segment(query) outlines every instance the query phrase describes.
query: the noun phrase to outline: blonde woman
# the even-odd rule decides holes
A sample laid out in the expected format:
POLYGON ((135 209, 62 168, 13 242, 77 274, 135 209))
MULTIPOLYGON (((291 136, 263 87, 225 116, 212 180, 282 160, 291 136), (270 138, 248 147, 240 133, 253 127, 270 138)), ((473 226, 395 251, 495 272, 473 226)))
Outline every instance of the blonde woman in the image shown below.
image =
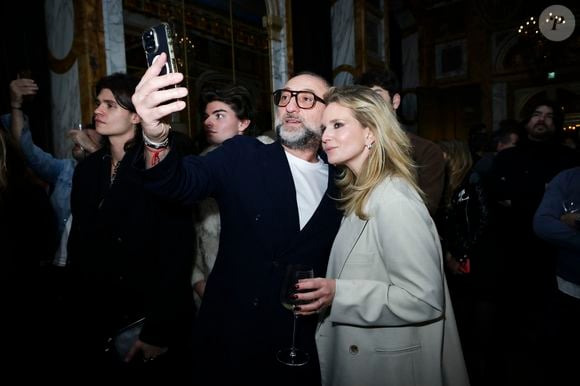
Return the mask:
POLYGON ((329 162, 343 167, 336 184, 342 189, 338 202, 346 213, 332 248, 326 278, 307 279, 299 282, 297 299, 306 303, 298 307, 302 315, 320 313, 316 339, 323 385, 465 385, 469 383, 444 275, 441 249, 438 234, 417 186, 409 141, 386 102, 371 89, 359 85, 332 89, 325 96, 327 106, 322 117, 323 145, 329 162))

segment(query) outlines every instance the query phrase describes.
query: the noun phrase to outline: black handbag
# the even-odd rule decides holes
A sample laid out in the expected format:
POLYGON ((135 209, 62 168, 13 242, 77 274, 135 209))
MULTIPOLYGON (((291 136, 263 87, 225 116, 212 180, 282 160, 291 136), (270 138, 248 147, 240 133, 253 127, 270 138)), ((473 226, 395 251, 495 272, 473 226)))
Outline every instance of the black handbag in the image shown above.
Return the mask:
POLYGON ((144 324, 146 318, 142 318, 118 330, 112 337, 108 339, 108 346, 107 350, 113 352, 118 360, 123 361, 130 350, 137 340, 144 324))

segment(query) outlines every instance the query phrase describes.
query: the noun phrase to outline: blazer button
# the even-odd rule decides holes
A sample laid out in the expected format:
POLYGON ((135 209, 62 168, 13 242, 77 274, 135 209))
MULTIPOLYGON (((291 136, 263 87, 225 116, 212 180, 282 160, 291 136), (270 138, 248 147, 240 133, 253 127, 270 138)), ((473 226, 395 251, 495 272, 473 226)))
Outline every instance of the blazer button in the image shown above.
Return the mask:
POLYGON ((254 307, 258 307, 259 305, 259 298, 257 297, 255 297, 252 302, 252 304, 254 307))
POLYGON ((358 354, 359 350, 358 346, 354 345, 351 345, 349 348, 349 352, 354 355, 358 354))
POLYGON ((117 243, 121 244, 123 241, 121 237, 117 237, 116 242, 117 240, 117 243))

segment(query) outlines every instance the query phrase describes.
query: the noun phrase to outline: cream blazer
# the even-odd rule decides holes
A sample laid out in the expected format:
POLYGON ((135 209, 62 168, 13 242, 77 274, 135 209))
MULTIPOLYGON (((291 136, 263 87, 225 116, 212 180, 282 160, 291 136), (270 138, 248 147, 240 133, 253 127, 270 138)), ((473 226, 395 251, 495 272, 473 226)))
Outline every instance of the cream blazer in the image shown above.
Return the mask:
POLYGON ((417 192, 400 178, 387 178, 374 189, 367 204, 368 221, 364 221, 353 215, 344 218, 333 245, 327 271, 327 278, 336 278, 336 293, 331 307, 321 314, 316 336, 323 385, 368 386, 377 385, 408 386, 468 385, 469 383, 443 269, 442 255, 439 238, 433 221, 417 192))

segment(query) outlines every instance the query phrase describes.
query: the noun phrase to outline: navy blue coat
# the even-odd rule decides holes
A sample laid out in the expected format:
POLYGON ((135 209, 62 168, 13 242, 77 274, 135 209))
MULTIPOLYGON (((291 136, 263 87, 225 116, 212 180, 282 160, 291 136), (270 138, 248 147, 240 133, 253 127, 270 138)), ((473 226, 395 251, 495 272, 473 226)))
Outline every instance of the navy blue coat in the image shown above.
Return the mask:
POLYGON ((282 146, 278 142, 266 145, 251 137, 236 136, 214 151, 203 157, 185 157, 181 164, 171 153, 157 166, 144 172, 147 188, 158 194, 190 203, 212 195, 219 204, 221 220, 220 245, 216 263, 208 280, 198 320, 198 374, 204 384, 319 384, 319 371, 314 338, 317 317, 300 317, 297 326, 297 346, 307 349, 311 355, 311 361, 307 366, 299 368, 287 367, 278 363, 275 358, 277 349, 290 347, 292 330, 292 313, 282 307, 279 294, 286 266, 290 263, 304 262, 313 266, 317 277, 324 277, 331 247, 342 217, 333 198, 339 196, 334 184, 334 168, 330 167, 328 189, 312 218, 301 231, 295 189, 289 165, 282 146))

